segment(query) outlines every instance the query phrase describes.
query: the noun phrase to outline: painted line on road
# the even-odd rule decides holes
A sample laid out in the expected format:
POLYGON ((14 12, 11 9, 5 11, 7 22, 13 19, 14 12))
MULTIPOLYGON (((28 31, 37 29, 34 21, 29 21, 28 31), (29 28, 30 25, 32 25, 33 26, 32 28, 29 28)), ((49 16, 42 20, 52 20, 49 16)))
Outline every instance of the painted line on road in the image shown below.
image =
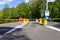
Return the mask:
POLYGON ((55 30, 60 32, 60 29, 53 26, 45 26, 45 27, 55 30))
POLYGON ((24 24, 23 22, 22 25, 18 25, 9 31, 4 34, 5 35, 14 31, 17 29, 22 28, 27 24, 29 23, 24 24))

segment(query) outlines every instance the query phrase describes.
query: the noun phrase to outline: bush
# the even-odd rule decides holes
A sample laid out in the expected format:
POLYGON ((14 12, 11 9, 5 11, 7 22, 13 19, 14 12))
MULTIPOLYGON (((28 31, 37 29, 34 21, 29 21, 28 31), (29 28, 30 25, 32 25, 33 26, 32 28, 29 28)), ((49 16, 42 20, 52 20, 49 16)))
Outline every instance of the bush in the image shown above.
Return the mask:
POLYGON ((7 19, 3 21, 5 22, 4 23, 16 22, 18 22, 18 20, 14 19, 7 19))
POLYGON ((4 19, 2 18, 0 18, 0 24, 4 23, 4 19))

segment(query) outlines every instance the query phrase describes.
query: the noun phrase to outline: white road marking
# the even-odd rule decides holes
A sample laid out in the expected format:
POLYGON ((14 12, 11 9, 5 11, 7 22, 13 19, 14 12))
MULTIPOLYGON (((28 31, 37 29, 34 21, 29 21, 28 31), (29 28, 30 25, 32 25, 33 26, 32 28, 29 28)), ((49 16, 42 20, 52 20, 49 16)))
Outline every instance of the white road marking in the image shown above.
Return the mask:
POLYGON ((27 23, 26 24, 22 23, 22 25, 18 25, 9 31, 4 34, 5 35, 14 31, 18 28, 23 28, 23 25, 24 27, 27 23))
POLYGON ((45 26, 45 27, 55 30, 60 32, 60 29, 52 26, 45 26))

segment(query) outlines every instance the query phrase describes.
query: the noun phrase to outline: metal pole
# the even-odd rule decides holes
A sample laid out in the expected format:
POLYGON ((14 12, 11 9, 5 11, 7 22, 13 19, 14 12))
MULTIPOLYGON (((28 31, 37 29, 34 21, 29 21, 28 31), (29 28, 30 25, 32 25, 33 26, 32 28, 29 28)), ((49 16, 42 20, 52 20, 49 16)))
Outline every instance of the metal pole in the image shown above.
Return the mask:
POLYGON ((48 10, 48 0, 46 0, 46 10, 48 10))

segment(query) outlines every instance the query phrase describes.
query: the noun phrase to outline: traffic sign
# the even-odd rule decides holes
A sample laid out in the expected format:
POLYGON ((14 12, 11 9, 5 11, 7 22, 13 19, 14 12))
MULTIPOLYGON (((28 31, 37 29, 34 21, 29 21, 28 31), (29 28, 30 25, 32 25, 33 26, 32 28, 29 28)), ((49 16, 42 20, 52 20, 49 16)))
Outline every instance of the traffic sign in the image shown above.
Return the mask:
POLYGON ((49 2, 55 2, 55 0, 46 0, 49 2))
POLYGON ((49 16, 49 10, 46 10, 45 12, 45 16, 49 16))
POLYGON ((49 16, 45 16, 46 20, 49 20, 49 16))

